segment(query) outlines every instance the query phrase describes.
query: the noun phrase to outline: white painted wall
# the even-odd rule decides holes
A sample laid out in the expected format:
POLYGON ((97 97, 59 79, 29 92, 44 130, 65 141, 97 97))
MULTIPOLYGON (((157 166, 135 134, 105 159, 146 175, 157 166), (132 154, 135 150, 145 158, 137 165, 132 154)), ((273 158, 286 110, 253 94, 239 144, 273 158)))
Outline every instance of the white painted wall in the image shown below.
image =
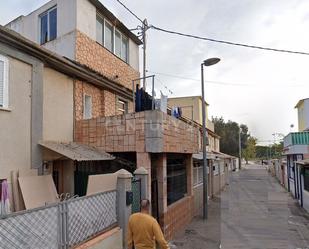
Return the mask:
POLYGON ((303 207, 308 213, 309 211, 309 192, 305 190, 303 190, 303 207))
POLYGON ((80 31, 85 34, 93 40, 96 40, 96 7, 91 4, 88 0, 76 0, 77 10, 77 18, 76 29, 80 31))

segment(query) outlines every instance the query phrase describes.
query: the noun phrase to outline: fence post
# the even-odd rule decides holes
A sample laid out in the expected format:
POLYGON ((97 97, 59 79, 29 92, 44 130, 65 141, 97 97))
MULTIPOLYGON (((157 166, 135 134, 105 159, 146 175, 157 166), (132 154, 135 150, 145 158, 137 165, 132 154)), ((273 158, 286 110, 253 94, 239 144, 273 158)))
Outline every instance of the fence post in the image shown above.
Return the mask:
POLYGON ((134 172, 135 177, 141 180, 141 199, 149 199, 148 186, 148 171, 143 167, 137 168, 134 172))
POLYGON ((117 213, 118 223, 123 232, 123 242, 124 248, 126 248, 127 242, 126 238, 127 236, 127 229, 129 217, 131 214, 131 204, 127 206, 126 199, 126 194, 127 192, 132 190, 131 184, 132 180, 132 174, 126 170, 122 169, 122 170, 118 171, 117 188, 117 213))

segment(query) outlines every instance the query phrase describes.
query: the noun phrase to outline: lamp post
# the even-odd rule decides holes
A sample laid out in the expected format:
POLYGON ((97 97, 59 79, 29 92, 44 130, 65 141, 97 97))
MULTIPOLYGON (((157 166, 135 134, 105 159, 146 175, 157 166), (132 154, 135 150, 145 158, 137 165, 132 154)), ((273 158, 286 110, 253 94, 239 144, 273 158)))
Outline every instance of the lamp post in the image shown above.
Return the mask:
POLYGON ((221 60, 218 58, 210 58, 206 60, 201 64, 201 77, 202 103, 202 107, 203 137, 203 218, 205 221, 208 217, 208 210, 207 206, 208 202, 207 179, 207 163, 206 144, 207 140, 206 135, 206 112, 205 108, 206 104, 204 94, 204 66, 211 66, 216 64, 221 60))

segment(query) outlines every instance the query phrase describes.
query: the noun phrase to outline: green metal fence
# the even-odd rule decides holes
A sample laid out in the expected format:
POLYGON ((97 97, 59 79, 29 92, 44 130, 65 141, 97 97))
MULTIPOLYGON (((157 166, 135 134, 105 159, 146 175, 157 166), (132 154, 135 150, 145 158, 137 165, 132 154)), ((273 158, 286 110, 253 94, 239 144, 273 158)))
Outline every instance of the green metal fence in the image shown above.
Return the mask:
POLYGON ((141 198, 141 179, 133 178, 132 181, 132 190, 133 196, 132 209, 132 213, 140 212, 141 208, 140 206, 141 198))

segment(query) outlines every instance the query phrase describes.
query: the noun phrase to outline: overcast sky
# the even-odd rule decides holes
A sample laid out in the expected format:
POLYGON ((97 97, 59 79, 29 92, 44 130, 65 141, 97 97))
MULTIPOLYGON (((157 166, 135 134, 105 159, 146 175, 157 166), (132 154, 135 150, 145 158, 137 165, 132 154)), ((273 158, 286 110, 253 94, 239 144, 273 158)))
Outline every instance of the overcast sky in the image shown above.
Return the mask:
MULTIPOLYGON (((174 92, 170 97, 193 95, 200 95, 200 63, 206 58, 215 56, 223 59, 219 64, 205 69, 205 80, 225 83, 221 84, 206 82, 206 100, 210 104, 209 109, 210 116, 221 116, 225 119, 247 124, 252 135, 263 141, 273 139, 272 132, 287 134, 290 130, 290 123, 295 125, 294 131, 297 131, 297 116, 294 107, 299 99, 309 97, 309 56, 279 53, 243 48, 191 39, 158 32, 150 29, 148 33, 147 69, 152 72, 174 75, 192 80, 171 77, 158 74, 157 88, 168 94, 164 85, 174 92)), ((122 1, 140 17, 148 19, 148 23, 164 28, 181 32, 223 40, 276 48, 309 52, 309 0, 171 0, 138 0, 134 1, 124 0, 122 1)), ((5 24, 17 16, 28 13, 43 4, 46 0, 12 0, 1 4, 0 15, 0 24, 5 24)), ((130 28, 134 28, 140 23, 114 0, 102 0, 100 1, 130 28)))

